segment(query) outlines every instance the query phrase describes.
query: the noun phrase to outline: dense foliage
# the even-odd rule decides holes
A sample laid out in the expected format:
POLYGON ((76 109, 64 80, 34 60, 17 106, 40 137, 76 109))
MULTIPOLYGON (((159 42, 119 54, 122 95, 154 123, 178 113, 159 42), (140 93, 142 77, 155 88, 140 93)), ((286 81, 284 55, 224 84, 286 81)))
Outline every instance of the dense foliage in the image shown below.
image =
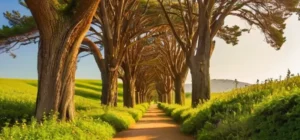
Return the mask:
MULTIPOLYGON (((135 122, 140 119, 149 106, 147 103, 138 105, 134 108, 127 108, 121 107, 122 103, 121 97, 118 103, 119 107, 110 107, 100 106, 100 98, 101 84, 99 81, 91 80, 76 80, 76 92, 75 101, 77 113, 76 118, 73 122, 57 122, 56 115, 52 115, 52 117, 45 118, 43 123, 38 123, 33 117, 37 86, 36 80, 24 80, 0 79, 0 139, 68 139, 102 139, 104 140, 111 139, 116 132, 126 129, 135 122)), ((119 89, 120 94, 122 89, 120 84, 119 89)), ((122 94, 118 95, 122 97, 122 94)))
POLYGON ((235 90, 222 94, 215 98, 201 105, 199 105, 195 110, 185 106, 176 105, 160 104, 159 107, 163 109, 167 114, 171 116, 177 121, 182 122, 181 131, 188 134, 193 134, 197 135, 197 139, 205 140, 224 139, 299 139, 300 137, 299 117, 300 111, 300 78, 299 76, 291 78, 289 75, 287 79, 282 81, 269 79, 262 84, 258 84, 251 86, 235 90))

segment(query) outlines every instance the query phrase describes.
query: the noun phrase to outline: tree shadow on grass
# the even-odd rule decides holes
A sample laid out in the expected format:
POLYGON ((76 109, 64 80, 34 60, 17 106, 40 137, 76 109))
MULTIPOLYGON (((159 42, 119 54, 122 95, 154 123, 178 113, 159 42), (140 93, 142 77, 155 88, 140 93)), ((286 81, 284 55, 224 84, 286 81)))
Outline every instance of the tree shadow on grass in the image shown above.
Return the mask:
MULTIPOLYGON (((94 81, 96 82, 87 82, 88 84, 96 86, 102 86, 102 82, 98 82, 94 81)), ((123 88, 123 84, 122 83, 118 83, 118 88, 123 88)))
POLYGON ((99 91, 99 94, 96 94, 92 92, 91 92, 81 89, 75 89, 75 95, 76 95, 86 98, 96 100, 100 100, 101 95, 99 91))
POLYGON ((37 87, 38 83, 36 82, 27 82, 25 83, 31 86, 37 87))
MULTIPOLYGON (((96 100, 100 100, 101 96, 100 91, 99 94, 95 94, 94 92, 90 92, 83 89, 76 89, 75 91, 75 95, 90 99, 96 100)), ((122 102, 122 99, 120 99, 124 97, 122 95, 118 95, 118 102, 122 102)))
POLYGON ((101 87, 102 86, 102 82, 96 81, 88 81, 90 82, 85 82, 88 84, 101 87))
POLYGON ((102 89, 102 88, 99 84, 97 87, 90 85, 80 83, 76 83, 75 86, 81 88, 90 89, 96 91, 100 93, 102 89))
POLYGON ((27 101, 17 101, 9 99, 0 99, 0 130, 8 123, 9 127, 17 122, 22 122, 22 120, 30 121, 32 116, 34 115, 34 109, 35 105, 33 102, 27 101))

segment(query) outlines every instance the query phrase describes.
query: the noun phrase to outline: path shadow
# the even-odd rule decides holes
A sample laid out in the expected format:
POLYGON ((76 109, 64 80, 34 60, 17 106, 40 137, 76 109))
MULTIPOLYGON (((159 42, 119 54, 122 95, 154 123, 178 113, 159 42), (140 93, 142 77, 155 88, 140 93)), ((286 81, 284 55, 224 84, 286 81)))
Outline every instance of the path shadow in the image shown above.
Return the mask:
POLYGON ((163 113, 155 114, 147 114, 149 113, 145 114, 144 113, 143 117, 154 117, 158 116, 163 117, 169 117, 167 116, 163 113))
POLYGON ((170 127, 161 127, 157 128, 143 128, 131 130, 131 129, 121 132, 113 138, 116 140, 122 140, 123 138, 127 140, 167 140, 191 140, 195 139, 191 136, 189 136, 182 134, 178 128, 170 127))
POLYGON ((191 136, 184 135, 184 134, 180 132, 180 130, 179 125, 178 125, 169 117, 165 115, 165 113, 155 107, 152 106, 143 117, 140 121, 138 121, 136 125, 125 131, 123 131, 117 134, 114 138, 114 140, 191 140, 196 139, 191 136))
POLYGON ((177 124, 175 123, 174 122, 172 119, 168 118, 160 120, 154 120, 156 119, 150 120, 151 119, 147 120, 139 120, 138 122, 142 124, 158 123, 173 124, 177 124))

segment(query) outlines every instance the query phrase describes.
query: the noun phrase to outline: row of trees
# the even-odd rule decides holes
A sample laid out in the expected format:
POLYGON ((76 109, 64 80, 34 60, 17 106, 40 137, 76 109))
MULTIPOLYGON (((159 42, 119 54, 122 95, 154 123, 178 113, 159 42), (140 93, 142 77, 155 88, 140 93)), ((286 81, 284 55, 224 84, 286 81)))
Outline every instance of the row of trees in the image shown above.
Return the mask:
POLYGON ((93 55, 101 73, 102 83, 102 89, 101 104, 115 106, 117 102, 118 77, 123 81, 124 106, 133 107, 138 103, 149 101, 157 93, 160 101, 171 103, 173 98, 171 92, 175 90, 175 103, 184 104, 185 97, 184 84, 189 68, 192 75, 192 106, 196 107, 199 103, 210 99, 210 78, 209 74, 210 60, 216 45, 215 38, 221 38, 229 44, 236 45, 243 32, 249 32, 253 25, 264 33, 266 41, 274 48, 279 49, 285 41, 283 34, 285 27, 285 20, 293 13, 298 12, 299 0, 282 1, 278 0, 156 0, 67 0, 63 1, 57 0, 25 0, 24 6, 30 9, 32 16, 21 16, 18 12, 6 13, 6 18, 10 20, 11 27, 5 27, 0 30, 0 51, 11 52, 16 44, 27 44, 39 40, 38 63, 38 95, 36 103, 36 118, 41 121, 44 112, 49 114, 52 110, 59 113, 62 120, 70 120, 74 118, 74 84, 77 59, 82 52, 89 52, 93 55), (230 26, 224 24, 225 19, 230 16, 234 16, 247 22, 250 27, 242 30, 238 25, 230 26))

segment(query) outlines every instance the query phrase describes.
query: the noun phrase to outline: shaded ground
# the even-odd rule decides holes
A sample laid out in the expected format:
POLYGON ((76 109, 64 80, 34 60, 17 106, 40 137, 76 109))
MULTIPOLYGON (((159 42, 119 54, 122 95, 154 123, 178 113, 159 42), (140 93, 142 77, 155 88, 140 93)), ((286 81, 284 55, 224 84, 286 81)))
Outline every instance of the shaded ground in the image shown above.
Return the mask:
POLYGON ((178 125, 170 118, 165 115, 162 111, 158 109, 156 105, 151 105, 148 111, 144 114, 143 118, 139 121, 133 126, 127 130, 119 133, 115 136, 114 140, 193 140, 194 138, 190 136, 187 136, 181 133, 178 125))

